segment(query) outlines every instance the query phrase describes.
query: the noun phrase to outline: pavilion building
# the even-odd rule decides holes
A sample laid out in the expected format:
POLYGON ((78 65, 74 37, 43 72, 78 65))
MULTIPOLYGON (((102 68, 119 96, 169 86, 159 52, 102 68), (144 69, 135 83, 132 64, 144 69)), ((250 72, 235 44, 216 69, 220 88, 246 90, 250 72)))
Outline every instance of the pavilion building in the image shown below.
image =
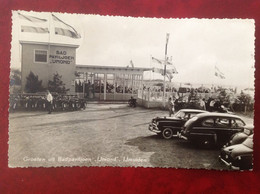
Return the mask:
POLYGON ((61 79, 68 90, 68 94, 73 95, 77 95, 95 100, 126 100, 133 96, 137 96, 137 91, 143 87, 143 75, 144 71, 150 71, 150 68, 127 67, 109 66, 79 65, 76 64, 76 49, 80 46, 71 44, 52 43, 29 41, 19 41, 22 47, 21 58, 21 68, 22 92, 25 92, 26 79, 31 72, 38 76, 39 80, 42 80, 42 84, 44 88, 48 88, 48 81, 52 79, 54 74, 57 73, 63 77, 61 79), (77 82, 81 82, 83 85, 83 91, 79 92, 75 90, 77 82))

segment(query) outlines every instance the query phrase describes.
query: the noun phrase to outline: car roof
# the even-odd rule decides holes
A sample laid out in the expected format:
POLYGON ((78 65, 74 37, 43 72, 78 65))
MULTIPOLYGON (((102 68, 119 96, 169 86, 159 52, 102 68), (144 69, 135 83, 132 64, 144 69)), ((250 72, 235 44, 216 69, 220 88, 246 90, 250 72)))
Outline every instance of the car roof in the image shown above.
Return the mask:
POLYGON ((181 109, 178 111, 189 112, 196 112, 207 113, 208 111, 197 109, 181 109))
POLYGON ((225 113, 210 112, 205 112, 207 113, 201 113, 197 115, 198 118, 209 117, 223 117, 232 118, 236 118, 240 119, 242 118, 236 115, 225 113))

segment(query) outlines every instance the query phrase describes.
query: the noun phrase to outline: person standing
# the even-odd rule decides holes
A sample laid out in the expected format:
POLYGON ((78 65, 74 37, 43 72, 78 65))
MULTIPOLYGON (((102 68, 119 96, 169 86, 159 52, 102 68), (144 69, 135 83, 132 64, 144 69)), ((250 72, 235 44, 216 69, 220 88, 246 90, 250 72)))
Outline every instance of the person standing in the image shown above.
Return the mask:
POLYGON ((174 115, 174 103, 171 97, 170 97, 168 101, 169 117, 170 115, 170 118, 173 113, 174 115))
POLYGON ((52 110, 53 97, 49 90, 47 90, 47 94, 46 98, 47 102, 47 106, 48 114, 51 114, 52 110))
POLYGON ((203 98, 202 100, 201 97, 199 102, 200 106, 200 109, 205 110, 206 110, 206 108, 205 99, 203 98))
POLYGON ((214 111, 215 104, 215 100, 213 99, 212 99, 209 104, 209 111, 212 112, 214 111))

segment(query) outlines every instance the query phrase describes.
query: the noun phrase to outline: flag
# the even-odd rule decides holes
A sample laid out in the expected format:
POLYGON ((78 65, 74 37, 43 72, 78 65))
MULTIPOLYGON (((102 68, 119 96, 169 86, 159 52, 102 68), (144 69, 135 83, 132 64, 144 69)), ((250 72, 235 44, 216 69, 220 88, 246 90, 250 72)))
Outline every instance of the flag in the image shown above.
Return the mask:
POLYGON ((222 79, 225 79, 224 73, 222 73, 215 65, 215 76, 216 76, 222 79))
POLYGON ((163 64, 163 61, 155 58, 153 56, 152 59, 154 62, 160 63, 158 64, 163 64))
MULTIPOLYGON (((166 69, 166 75, 169 79, 170 81, 173 77, 173 74, 177 74, 178 73, 175 67, 174 68, 168 69, 166 69)), ((164 69, 160 68, 155 68, 155 67, 151 70, 155 73, 158 73, 162 75, 163 77, 164 75, 164 69)))
POLYGON ((35 27, 31 26, 21 26, 21 32, 25 32, 40 33, 49 33, 48 28, 35 27))
POLYGON ((48 25, 47 21, 49 20, 38 18, 39 17, 30 16, 19 13, 18 14, 19 17, 22 21, 23 19, 23 24, 21 26, 21 32, 25 32, 40 33, 49 33, 49 30, 47 26, 48 25))
POLYGON ((174 67, 176 66, 173 66, 165 71, 168 72, 169 70, 169 73, 178 74, 178 72, 176 68, 174 67))
POLYGON ((52 17, 54 22, 55 30, 55 34, 58 35, 66 36, 77 39, 82 37, 80 35, 71 25, 67 24, 54 15, 52 13, 52 17))
POLYGON ((160 68, 155 68, 155 67, 151 70, 155 73, 158 73, 162 75, 164 74, 164 70, 160 68))
MULTIPOLYGON (((152 71, 156 73, 158 73, 162 75, 163 77, 164 75, 164 74, 169 78, 170 82, 173 77, 173 74, 177 74, 178 73, 177 70, 173 64, 171 60, 170 62, 167 57, 167 63, 166 63, 167 65, 171 65, 171 67, 166 69, 166 72, 164 73, 164 68, 162 68, 164 66, 161 66, 161 68, 157 68, 154 67, 152 71)), ((165 63, 165 60, 160 60, 156 58, 152 57, 152 61, 153 61, 161 65, 164 65, 165 63)))
POLYGON ((33 16, 23 15, 25 14, 18 13, 20 19, 22 19, 32 22, 47 22, 47 20, 45 19, 38 18, 33 16))
MULTIPOLYGON (((160 63, 158 64, 164 65, 165 61, 166 60, 160 60, 156 58, 152 57, 152 60, 155 62, 160 63)), ((167 65, 173 65, 172 62, 167 60, 166 66, 167 65)))
POLYGON ((169 78, 170 82, 173 77, 173 75, 178 73, 175 67, 173 66, 174 67, 170 69, 166 69, 166 76, 169 78))

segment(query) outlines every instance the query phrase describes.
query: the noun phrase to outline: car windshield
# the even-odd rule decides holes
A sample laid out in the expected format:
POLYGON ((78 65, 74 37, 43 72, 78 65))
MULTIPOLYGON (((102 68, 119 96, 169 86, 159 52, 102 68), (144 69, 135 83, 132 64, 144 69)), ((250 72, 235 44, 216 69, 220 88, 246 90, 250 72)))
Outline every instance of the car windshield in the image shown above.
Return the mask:
POLYGON ((245 146, 250 148, 253 149, 253 138, 251 137, 249 137, 243 142, 243 146, 244 144, 245 146))
POLYGON ((178 118, 184 118, 185 114, 183 111, 178 111, 174 116, 178 118))

